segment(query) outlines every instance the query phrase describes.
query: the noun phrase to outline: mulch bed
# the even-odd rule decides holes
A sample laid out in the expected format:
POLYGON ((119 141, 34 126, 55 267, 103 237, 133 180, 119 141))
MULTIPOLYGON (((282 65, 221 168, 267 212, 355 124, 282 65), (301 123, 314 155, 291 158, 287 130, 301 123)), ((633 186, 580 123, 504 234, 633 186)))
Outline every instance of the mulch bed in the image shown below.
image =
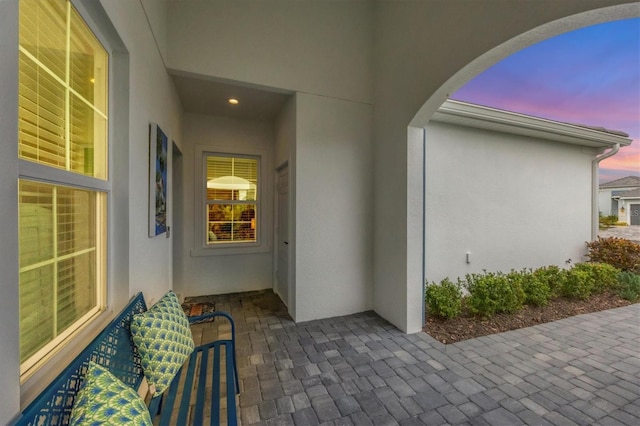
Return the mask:
POLYGON ((427 316, 423 331, 442 343, 449 344, 473 338, 545 323, 581 314, 595 312, 630 305, 630 302, 612 293, 605 293, 591 296, 588 300, 581 300, 561 298, 553 300, 546 306, 542 307, 525 306, 524 309, 515 314, 498 314, 486 320, 475 318, 467 312, 459 317, 448 320, 427 316))

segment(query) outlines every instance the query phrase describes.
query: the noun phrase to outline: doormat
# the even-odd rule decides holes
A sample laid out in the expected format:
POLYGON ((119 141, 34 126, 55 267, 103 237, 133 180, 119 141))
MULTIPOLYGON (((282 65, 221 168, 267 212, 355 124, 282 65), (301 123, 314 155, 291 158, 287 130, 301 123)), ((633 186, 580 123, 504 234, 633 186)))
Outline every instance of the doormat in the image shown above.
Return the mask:
MULTIPOLYGON (((194 317, 202 315, 211 312, 215 312, 215 302, 207 301, 204 302, 195 300, 199 298, 186 298, 182 306, 184 312, 187 317, 194 317)), ((212 322, 216 318, 212 317, 198 322, 212 322)))

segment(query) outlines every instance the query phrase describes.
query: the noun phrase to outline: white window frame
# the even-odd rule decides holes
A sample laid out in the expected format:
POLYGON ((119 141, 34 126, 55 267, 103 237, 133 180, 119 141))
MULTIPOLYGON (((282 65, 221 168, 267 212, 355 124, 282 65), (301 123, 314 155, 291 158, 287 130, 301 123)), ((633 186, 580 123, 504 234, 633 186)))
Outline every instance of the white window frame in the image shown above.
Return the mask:
POLYGON ((270 252, 270 237, 267 210, 270 205, 267 200, 269 186, 267 181, 270 164, 270 158, 267 151, 257 149, 245 148, 231 149, 224 147, 214 146, 196 145, 194 155, 194 246, 189 254, 193 257, 261 253, 270 252), (255 204, 257 205, 257 229, 255 242, 234 242, 214 244, 207 244, 206 219, 207 202, 206 197, 206 157, 216 155, 234 157, 256 158, 258 162, 258 186, 255 204))
MULTIPOLYGON (((55 356, 62 351, 66 351, 74 340, 85 330, 94 328, 95 324, 100 322, 107 309, 109 281, 108 273, 109 267, 109 251, 108 238, 110 227, 111 207, 110 207, 112 184, 112 121, 110 117, 107 122, 107 148, 106 154, 107 179, 105 180, 17 158, 18 166, 18 179, 43 182, 55 186, 75 188, 104 194, 97 198, 96 211, 102 215, 98 219, 102 224, 101 229, 96 229, 96 246, 99 251, 96 261, 96 306, 93 308, 28 359, 20 364, 20 381, 22 386, 55 356)), ((108 95, 107 116, 111 117, 114 110, 112 101, 113 89, 111 83, 113 79, 114 65, 112 58, 113 51, 83 6, 82 1, 78 0, 69 0, 72 5, 107 52, 109 58, 108 71, 108 95)))

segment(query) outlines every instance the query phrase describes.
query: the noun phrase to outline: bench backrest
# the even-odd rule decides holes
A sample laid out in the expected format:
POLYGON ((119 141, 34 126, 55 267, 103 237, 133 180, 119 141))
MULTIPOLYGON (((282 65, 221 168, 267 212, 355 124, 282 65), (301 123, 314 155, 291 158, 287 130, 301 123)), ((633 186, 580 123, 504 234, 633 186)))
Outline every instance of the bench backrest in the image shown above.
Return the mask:
POLYGON ((90 360, 105 367, 126 384, 137 390, 143 378, 143 374, 139 355, 131 337, 130 328, 130 323, 134 314, 145 312, 147 308, 142 293, 138 293, 117 316, 58 376, 22 413, 16 424, 21 425, 65 425, 69 423, 71 411, 75 397, 82 384, 90 360))

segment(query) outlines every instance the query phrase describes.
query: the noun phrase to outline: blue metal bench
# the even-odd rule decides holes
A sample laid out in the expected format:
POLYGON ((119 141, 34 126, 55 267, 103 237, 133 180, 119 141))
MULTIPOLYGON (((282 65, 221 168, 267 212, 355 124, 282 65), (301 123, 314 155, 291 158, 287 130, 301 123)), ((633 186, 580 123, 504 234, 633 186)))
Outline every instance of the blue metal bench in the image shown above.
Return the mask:
MULTIPOLYGON (((231 317, 225 312, 213 312, 189 319, 192 324, 214 317, 224 317, 231 323, 231 338, 219 340, 196 347, 190 358, 178 373, 167 391, 161 396, 151 399, 149 409, 154 424, 167 425, 203 425, 205 417, 210 417, 210 425, 219 425, 221 409, 221 357, 224 356, 225 366, 227 413, 226 424, 237 425, 237 415, 235 395, 239 392, 239 387, 235 354, 235 326, 231 317), (207 399, 207 380, 211 377, 212 391, 207 399), (195 405, 191 411, 192 397, 195 397, 195 405), (191 394, 195 388, 195 395, 191 394)), ((114 375, 137 391, 143 379, 143 373, 138 353, 133 343, 130 332, 130 323, 134 314, 144 312, 147 308, 143 297, 140 292, 128 304, 94 340, 63 370, 55 380, 24 409, 16 425, 42 426, 47 425, 68 425, 74 400, 83 382, 82 378, 90 360, 108 368, 114 375)))

